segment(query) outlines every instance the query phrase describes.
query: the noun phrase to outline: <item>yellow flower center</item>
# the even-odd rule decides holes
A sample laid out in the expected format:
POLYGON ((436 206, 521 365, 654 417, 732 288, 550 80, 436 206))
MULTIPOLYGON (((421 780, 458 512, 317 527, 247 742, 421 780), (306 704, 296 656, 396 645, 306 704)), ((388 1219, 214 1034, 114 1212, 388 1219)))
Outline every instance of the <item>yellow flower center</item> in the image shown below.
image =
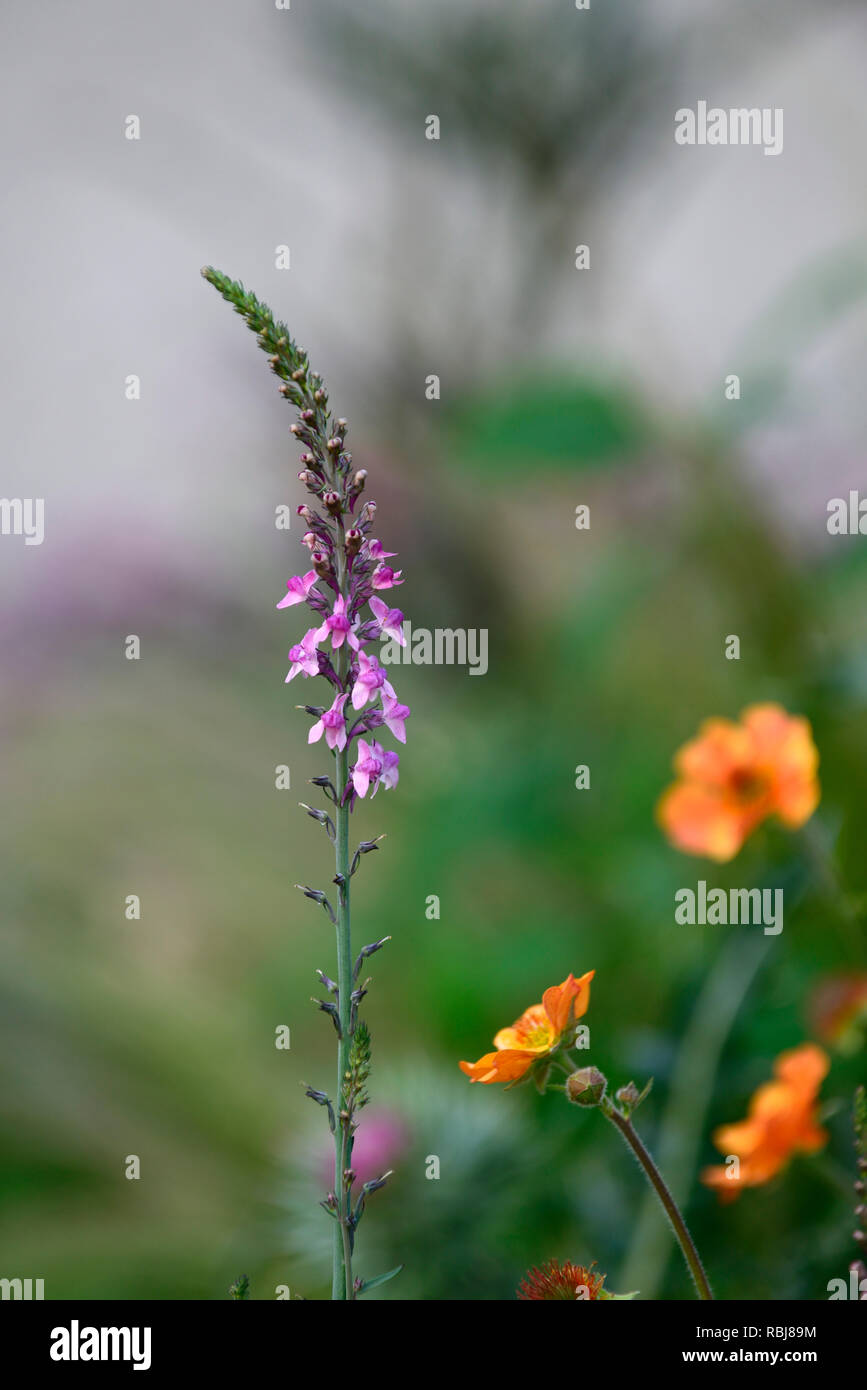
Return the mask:
POLYGON ((526 1047, 533 1049, 540 1049, 549 1047, 554 1041, 553 1031, 550 1026, 542 1024, 529 1030, 526 1034, 526 1047))

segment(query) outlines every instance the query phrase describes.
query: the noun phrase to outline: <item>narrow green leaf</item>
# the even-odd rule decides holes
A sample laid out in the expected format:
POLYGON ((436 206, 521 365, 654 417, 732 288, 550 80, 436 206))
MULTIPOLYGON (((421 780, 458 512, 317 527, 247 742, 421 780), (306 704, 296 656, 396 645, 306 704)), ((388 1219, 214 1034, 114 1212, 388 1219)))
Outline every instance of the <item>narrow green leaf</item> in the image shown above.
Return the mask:
POLYGON ((363 1281, 358 1290, 359 1297, 366 1292, 387 1282, 401 1272, 404 1266, 401 1264, 387 1272, 367 1280, 363 1281))

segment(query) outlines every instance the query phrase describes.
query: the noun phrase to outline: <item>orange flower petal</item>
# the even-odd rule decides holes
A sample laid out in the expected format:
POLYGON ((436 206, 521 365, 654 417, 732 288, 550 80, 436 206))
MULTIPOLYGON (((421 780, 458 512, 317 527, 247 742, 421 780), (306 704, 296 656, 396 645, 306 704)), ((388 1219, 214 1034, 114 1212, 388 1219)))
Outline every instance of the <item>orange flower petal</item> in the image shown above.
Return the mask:
POLYGON ((551 987, 543 993, 543 1006, 557 1038, 563 1033, 572 1021, 580 1019, 586 1011, 590 1001, 590 984, 596 971, 591 971, 576 980, 571 972, 561 985, 551 987))
POLYGON ((486 1084, 516 1080, 523 1076, 539 1055, 530 1051, 504 1050, 487 1054, 475 1063, 460 1062, 461 1069, 470 1077, 471 1081, 486 1084))

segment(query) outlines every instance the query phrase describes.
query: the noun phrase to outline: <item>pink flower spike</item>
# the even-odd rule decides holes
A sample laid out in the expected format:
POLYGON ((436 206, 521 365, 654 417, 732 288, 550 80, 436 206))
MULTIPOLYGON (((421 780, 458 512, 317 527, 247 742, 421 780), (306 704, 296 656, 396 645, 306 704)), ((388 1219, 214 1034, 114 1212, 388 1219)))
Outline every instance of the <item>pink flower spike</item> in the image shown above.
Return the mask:
POLYGON ((384 724, 398 741, 405 744, 406 738, 405 720, 409 717, 411 712, 409 706, 400 703, 392 696, 384 694, 382 698, 384 724))
POLYGON ((380 635, 384 634, 396 641, 402 646, 406 647, 406 638, 403 632, 404 614, 396 608, 389 608, 385 602, 374 595, 370 600, 370 607, 379 626, 380 635))
POLYGON ((380 746, 373 742, 370 746, 363 740, 359 738, 358 749, 358 758, 352 770, 352 780, 355 791, 361 798, 365 797, 372 781, 375 795, 375 785, 382 771, 383 763, 375 754, 374 750, 380 746))
POLYGON ((310 570, 302 576, 293 576, 287 583, 287 595, 275 606, 279 609, 285 608, 306 601, 308 594, 319 578, 314 570, 310 570))
POLYGON ((341 751, 346 747, 347 737, 343 708, 348 696, 343 694, 336 697, 332 705, 311 728, 308 735, 308 743, 311 744, 318 741, 324 732, 329 749, 341 751))
POLYGON ((355 633, 356 624, 352 624, 346 614, 346 602, 343 595, 339 594, 335 600, 332 613, 317 631, 317 640, 322 641, 331 636, 333 650, 338 650, 346 640, 354 651, 359 651, 359 643, 355 633))
POLYGON ((387 678, 384 668, 380 666, 375 657, 369 655, 363 651, 359 651, 359 671, 352 690, 352 705, 355 710, 360 710, 380 689, 393 698, 394 690, 387 678))
POLYGON ((319 639, 317 629, 311 628, 303 637, 301 643, 291 647, 288 654, 291 664, 289 672, 284 683, 290 682, 301 672, 308 677, 317 675, 319 670, 319 664, 317 647, 319 639))
POLYGON ((401 577, 403 571, 395 571, 389 566, 380 564, 374 572, 371 579, 372 588, 376 590, 390 588, 404 583, 401 577))
POLYGON ((369 543, 368 549, 370 557, 376 561, 380 561, 387 558, 394 558, 397 552, 389 552, 385 551, 380 541, 376 539, 372 539, 369 543))

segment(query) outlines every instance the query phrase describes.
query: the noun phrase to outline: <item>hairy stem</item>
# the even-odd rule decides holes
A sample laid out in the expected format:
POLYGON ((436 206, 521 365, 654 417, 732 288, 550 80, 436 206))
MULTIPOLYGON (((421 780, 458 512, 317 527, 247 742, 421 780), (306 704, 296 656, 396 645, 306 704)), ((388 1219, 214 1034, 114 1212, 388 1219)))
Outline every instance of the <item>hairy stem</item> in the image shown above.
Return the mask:
POLYGON ((634 1154, 658 1197, 670 1222, 696 1286, 699 1297, 704 1300, 713 1300, 713 1294, 695 1245, 680 1211, 663 1178, 646 1148, 631 1123, 606 1097, 600 1107, 605 1115, 615 1125, 634 1154))

